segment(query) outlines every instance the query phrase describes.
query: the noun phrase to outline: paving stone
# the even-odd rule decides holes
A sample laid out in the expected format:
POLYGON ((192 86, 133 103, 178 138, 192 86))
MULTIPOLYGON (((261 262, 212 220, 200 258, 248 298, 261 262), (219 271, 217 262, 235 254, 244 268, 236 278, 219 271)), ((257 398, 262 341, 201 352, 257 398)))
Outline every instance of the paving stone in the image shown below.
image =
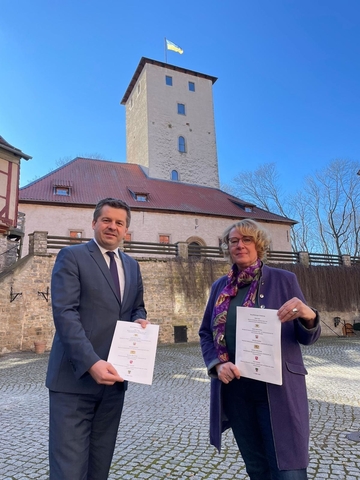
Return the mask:
MULTIPOLYGON (((200 355, 199 346, 194 344, 159 345, 156 363, 153 386, 131 384, 127 393, 109 480, 244 480, 248 478, 245 468, 230 430, 223 435, 223 448, 220 454, 208 442, 208 419, 209 381, 200 355)), ((349 440, 347 434, 360 431, 360 338, 321 338, 315 345, 303 347, 304 360, 309 373, 307 380, 311 425, 309 480, 360 480, 360 443, 349 440)), ((44 385, 48 356, 29 353, 20 353, 0 356, 0 419, 1 429, 0 452, 0 480, 48 479, 47 441, 48 437, 48 393, 44 385)))

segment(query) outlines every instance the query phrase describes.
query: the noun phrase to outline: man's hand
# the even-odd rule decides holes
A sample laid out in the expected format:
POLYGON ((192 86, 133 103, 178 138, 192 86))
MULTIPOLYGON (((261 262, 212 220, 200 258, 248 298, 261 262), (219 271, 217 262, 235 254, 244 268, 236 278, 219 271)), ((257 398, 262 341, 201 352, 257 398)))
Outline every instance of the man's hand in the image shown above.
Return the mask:
POLYGON ((144 319, 140 319, 142 318, 134 320, 134 323, 138 323, 140 324, 142 328, 146 328, 147 325, 151 323, 148 320, 144 319))
POLYGON ((104 360, 100 360, 94 364, 88 371, 95 381, 99 384, 108 385, 112 385, 116 382, 122 382, 125 380, 119 376, 116 370, 112 365, 112 364, 104 360))

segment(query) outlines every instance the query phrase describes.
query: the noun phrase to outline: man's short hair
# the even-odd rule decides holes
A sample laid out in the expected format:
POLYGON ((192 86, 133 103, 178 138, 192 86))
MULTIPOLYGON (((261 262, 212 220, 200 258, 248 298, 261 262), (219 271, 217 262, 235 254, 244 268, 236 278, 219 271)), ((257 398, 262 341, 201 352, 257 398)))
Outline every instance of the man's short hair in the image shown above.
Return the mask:
POLYGON ((106 205, 111 207, 114 208, 122 209, 126 211, 126 227, 128 228, 130 224, 131 218, 131 213, 130 208, 127 204, 127 203, 119 199, 111 198, 106 198, 99 201, 96 206, 93 215, 93 220, 96 222, 99 217, 100 217, 102 209, 106 205))

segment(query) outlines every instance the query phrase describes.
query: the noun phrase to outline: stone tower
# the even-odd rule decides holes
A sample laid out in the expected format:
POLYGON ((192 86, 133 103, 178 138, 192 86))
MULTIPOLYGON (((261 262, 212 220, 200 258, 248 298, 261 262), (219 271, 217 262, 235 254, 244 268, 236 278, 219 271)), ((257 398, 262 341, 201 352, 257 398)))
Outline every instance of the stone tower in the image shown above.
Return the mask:
POLYGON ((211 76, 142 57, 138 66, 121 102, 126 108, 127 162, 142 165, 149 177, 219 188, 219 180, 212 92, 212 86, 217 79, 211 76))

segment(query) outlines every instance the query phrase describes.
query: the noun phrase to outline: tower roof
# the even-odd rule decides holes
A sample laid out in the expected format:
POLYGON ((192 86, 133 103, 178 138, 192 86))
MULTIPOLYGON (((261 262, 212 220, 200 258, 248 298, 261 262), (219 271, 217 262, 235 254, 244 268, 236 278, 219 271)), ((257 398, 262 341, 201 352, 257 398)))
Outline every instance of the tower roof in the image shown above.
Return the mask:
POLYGON ((139 77, 146 64, 150 64, 179 72, 206 79, 210 80, 214 84, 218 78, 212 76, 191 70, 180 67, 166 63, 144 57, 142 57, 134 74, 122 99, 120 104, 125 105, 139 77))

